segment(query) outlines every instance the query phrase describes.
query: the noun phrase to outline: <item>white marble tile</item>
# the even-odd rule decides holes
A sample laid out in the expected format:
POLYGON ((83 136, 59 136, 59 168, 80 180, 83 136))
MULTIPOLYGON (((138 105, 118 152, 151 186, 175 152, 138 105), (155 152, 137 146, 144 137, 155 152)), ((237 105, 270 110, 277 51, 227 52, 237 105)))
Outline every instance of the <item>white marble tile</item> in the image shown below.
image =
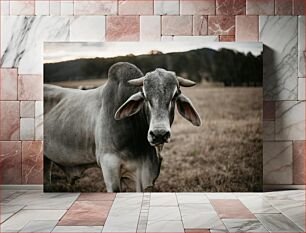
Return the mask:
POLYGON ((230 232, 270 232, 257 220, 250 220, 232 219, 223 219, 223 222, 229 231, 230 232))
POLYGON ((0 208, 1 210, 1 216, 0 214, 1 219, 1 223, 5 221, 13 215, 19 211, 25 206, 23 205, 15 205, 1 204, 0 208))
POLYGON ((0 198, 1 202, 6 199, 8 198, 16 192, 16 190, 1 190, 1 193, 0 198))
POLYGON ((70 31, 70 41, 77 42, 100 42, 105 41, 105 16, 76 16, 71 20, 70 31))
POLYGON ((154 14, 161 15, 179 15, 179 0, 161 0, 163 1, 156 0, 158 1, 154 1, 154 14))
MULTIPOLYGON (((280 213, 277 209, 273 208, 273 206, 268 202, 260 197, 239 197, 240 201, 253 213, 255 214, 264 213, 280 213)), ((260 232, 259 230, 258 232, 260 232)))
POLYGON ((2 16, 7 15, 9 15, 10 11, 10 1, 8 0, 3 0, 5 1, 0 1, 1 7, 1 14, 2 16))
POLYGON ((149 211, 148 220, 149 221, 172 221, 177 220, 177 221, 181 220, 181 217, 179 207, 168 207, 170 206, 164 207, 166 206, 161 207, 157 207, 153 206, 155 207, 150 207, 149 211))
POLYGON ((179 204, 188 203, 204 203, 208 204, 210 203, 208 199, 204 193, 176 193, 177 199, 179 204))
POLYGON ((51 0, 50 3, 50 15, 53 16, 59 16, 61 13, 61 1, 55 1, 51 0))
POLYGON ((50 2, 47 0, 36 0, 35 3, 35 15, 39 16, 42 15, 46 15, 46 16, 50 15, 50 2))
POLYGON ((276 103, 276 117, 275 126, 276 140, 305 140, 305 102, 299 101, 281 101, 276 103))
POLYGON ((183 215, 182 213, 182 218, 183 224, 185 229, 207 229, 224 230, 226 229, 223 225, 220 219, 216 213, 214 212, 208 212, 199 214, 194 212, 193 215, 183 215))
POLYGON ((235 195, 232 193, 225 193, 227 192, 221 193, 222 192, 218 193, 214 193, 213 192, 209 193, 206 193, 206 195, 208 198, 209 199, 237 199, 235 195))
POLYGON ((118 10, 118 4, 117 0, 106 0, 100 1, 102 0, 98 0, 94 1, 74 1, 74 15, 116 15, 118 10))
POLYGON ((305 16, 298 16, 298 77, 305 78, 305 55, 306 57, 305 48, 305 16))
POLYGON ((286 200, 301 201, 305 201, 305 190, 288 190, 290 191, 285 191, 271 192, 263 193, 262 196, 264 199, 271 200, 286 200))
POLYGON ((180 204, 179 207, 183 218, 184 217, 189 216, 193 216, 195 211, 199 214, 204 213, 208 213, 212 212, 215 213, 215 211, 212 205, 210 204, 204 204, 200 203, 188 204, 184 203, 186 204, 180 204))
POLYGON ((73 6, 74 2, 71 0, 62 0, 61 3, 61 14, 62 16, 73 15, 73 10, 74 4, 73 6))
POLYGON ((148 221, 146 232, 167 232, 184 233, 184 229, 181 221, 148 221))
POLYGON ((127 199, 133 198, 142 200, 144 194, 142 193, 117 193, 116 195, 116 199, 119 198, 129 198, 127 199))
POLYGON ((1 31, 2 35, 1 40, 1 55, 3 62, 2 67, 19 67, 18 74, 43 74, 43 56, 42 52, 43 48, 43 42, 53 41, 51 42, 60 41, 65 41, 69 40, 69 27, 70 17, 37 16, 35 17, 11 16, 3 16, 1 22, 1 31))
POLYGON ((263 76, 264 98, 266 100, 297 100, 297 41, 297 16, 259 16, 260 37, 259 35, 260 41, 264 43, 263 67, 263 76))
POLYGON ((175 41, 180 41, 197 42, 217 42, 219 41, 218 36, 174 36, 173 39, 175 41))
POLYGON ((4 232, 11 232, 20 231, 29 221, 38 220, 58 220, 65 214, 66 210, 21 210, 6 221, 1 225, 1 230, 4 232))
POLYGON ((268 141, 274 141, 275 139, 275 122, 273 121, 263 121, 263 140, 268 141))
POLYGON ((21 101, 20 104, 20 117, 31 118, 35 117, 34 116, 35 108, 35 102, 33 101, 21 101))
POLYGON ((35 138, 35 133, 34 118, 21 118, 20 121, 20 139, 23 140, 34 140, 35 138))
POLYGON ((305 78, 298 78, 298 100, 306 100, 305 95, 305 89, 306 87, 305 78))
POLYGON ((291 141, 287 142, 264 142, 263 147, 263 174, 264 184, 292 184, 292 146, 292 142, 291 141))
POLYGON ((161 35, 161 17, 159 16, 140 16, 140 41, 160 41, 161 35))
POLYGON ((56 226, 53 230, 52 232, 58 233, 59 232, 70 232, 74 233, 78 232, 87 233, 92 232, 94 233, 101 232, 103 228, 103 226, 56 226))
POLYGON ((161 36, 161 41, 173 41, 173 36, 161 36))
POLYGON ((31 221, 23 227, 20 231, 21 232, 51 232, 54 228, 58 222, 57 220, 52 220, 54 221, 48 220, 35 220, 31 221))
POLYGON ((256 216, 261 223, 263 224, 266 229, 272 232, 302 232, 302 229, 300 228, 290 220, 288 218, 281 214, 256 214, 256 216))
POLYGON ((35 101, 35 140, 43 140, 43 101, 35 101))
POLYGON ((150 202, 150 206, 178 206, 177 198, 176 197, 175 193, 152 193, 151 196, 150 202))

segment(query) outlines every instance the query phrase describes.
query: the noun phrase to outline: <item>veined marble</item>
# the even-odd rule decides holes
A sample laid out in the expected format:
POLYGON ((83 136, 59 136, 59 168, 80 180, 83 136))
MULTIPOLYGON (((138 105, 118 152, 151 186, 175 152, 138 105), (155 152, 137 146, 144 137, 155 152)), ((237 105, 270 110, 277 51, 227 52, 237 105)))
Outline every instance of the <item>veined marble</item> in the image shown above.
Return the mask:
POLYGON ((36 0, 35 3, 35 15, 50 15, 50 2, 47 0, 36 0))
POLYGON ((162 1, 154 1, 154 14, 161 15, 178 15, 179 13, 179 0, 164 0, 162 1))
POLYGON ((305 55, 306 57, 305 48, 305 16, 298 16, 298 77, 305 78, 305 55))
POLYGON ((281 214, 257 214, 256 216, 259 220, 264 226, 267 229, 271 232, 303 232, 301 228, 300 228, 295 224, 283 215, 281 214))
POLYGON ((260 41, 265 43, 263 59, 263 75, 264 97, 265 100, 297 100, 297 94, 297 51, 298 38, 297 27, 297 16, 259 16, 259 25, 260 31, 259 35, 260 41))
POLYGON ((43 74, 43 65, 42 67, 43 59, 43 42, 53 41, 51 42, 68 41, 69 39, 69 30, 70 18, 66 17, 38 16, 34 17, 30 16, 26 17, 22 16, 3 16, 1 19, 1 31, 2 35, 1 42, 1 47, 2 67, 18 67, 19 74, 43 74))

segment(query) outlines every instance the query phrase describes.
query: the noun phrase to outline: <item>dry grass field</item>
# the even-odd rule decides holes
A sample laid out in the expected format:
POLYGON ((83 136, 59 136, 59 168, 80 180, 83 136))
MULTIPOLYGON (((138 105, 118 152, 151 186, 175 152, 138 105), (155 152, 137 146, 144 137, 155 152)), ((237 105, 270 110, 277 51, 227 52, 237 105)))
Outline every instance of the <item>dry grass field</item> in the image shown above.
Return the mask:
MULTIPOLYGON (((203 123, 201 127, 195 127, 185 120, 176 112, 175 122, 172 127, 172 135, 171 142, 165 145, 163 152, 163 161, 160 175, 156 182, 156 191, 165 192, 207 192, 211 191, 218 192, 235 191, 239 192, 250 191, 261 191, 262 187, 262 88, 242 87, 213 87, 201 84, 192 88, 185 88, 181 91, 191 99, 201 116, 203 123)), ((99 168, 92 168, 87 170, 84 177, 78 180, 74 186, 67 185, 64 174, 56 167, 53 173, 53 181, 52 190, 57 191, 106 191, 99 168)))

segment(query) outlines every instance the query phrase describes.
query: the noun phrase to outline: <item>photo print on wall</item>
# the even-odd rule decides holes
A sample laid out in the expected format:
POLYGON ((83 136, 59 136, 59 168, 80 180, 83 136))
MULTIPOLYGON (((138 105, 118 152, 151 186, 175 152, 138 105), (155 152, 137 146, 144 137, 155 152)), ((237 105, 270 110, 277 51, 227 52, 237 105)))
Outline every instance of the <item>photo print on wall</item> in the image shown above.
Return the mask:
POLYGON ((145 192, 247 192, 262 191, 262 106, 262 55, 263 47, 261 43, 243 43, 221 42, 210 43, 192 42, 157 42, 141 43, 137 42, 109 43, 53 43, 49 42, 44 44, 44 190, 50 192, 145 192))

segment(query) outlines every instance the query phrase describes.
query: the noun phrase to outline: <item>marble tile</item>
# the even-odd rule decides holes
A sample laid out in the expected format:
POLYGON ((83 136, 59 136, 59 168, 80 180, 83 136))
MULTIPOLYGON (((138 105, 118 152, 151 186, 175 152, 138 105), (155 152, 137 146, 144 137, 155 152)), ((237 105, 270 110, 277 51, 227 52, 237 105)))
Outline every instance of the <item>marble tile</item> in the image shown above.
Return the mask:
POLYGON ((18 99, 21 100, 42 100, 43 98, 43 93, 42 95, 43 89, 43 79, 41 75, 19 75, 18 78, 18 99))
POLYGON ((35 101, 35 140, 43 140, 43 101, 35 101))
MULTIPOLYGON (((144 193, 117 193, 116 196, 116 198, 126 198, 124 199, 132 200, 137 202, 141 202, 141 201, 143 197, 144 193)), ((120 201, 118 200, 116 199, 116 201, 120 201)))
POLYGON ((257 220, 249 220, 231 219, 224 219, 223 221, 229 232, 270 232, 257 220))
MULTIPOLYGON (((2 190, 1 193, 1 204, 6 204, 10 205, 11 204, 7 204, 10 202, 16 198, 17 198, 25 193, 24 191, 10 190, 2 190)), ((18 205, 22 205, 24 204, 20 204, 18 205)), ((21 174, 20 175, 21 177, 21 174)))
MULTIPOLYGON (((23 208, 25 206, 23 205, 14 205, 2 204, 0 205, 1 211, 1 216, 0 214, 1 222, 2 223, 8 219, 23 208)), ((2 192, 1 190, 1 194, 2 196, 2 192)))
POLYGON ((151 193, 150 204, 150 206, 178 206, 177 198, 176 197, 175 193, 151 193))
POLYGON ((194 211, 192 215, 190 214, 188 214, 188 215, 183 212, 182 213, 182 219, 184 227, 184 228, 189 229, 201 229, 199 228, 206 229, 215 229, 224 230, 226 229, 223 225, 220 219, 216 213, 214 212, 203 212, 195 214, 195 212, 194 211))
POLYGON ((118 9, 119 15, 152 15, 153 13, 153 0, 147 0, 143 1, 135 0, 118 0, 118 9))
POLYGON ((274 122, 275 118, 275 101, 264 101, 263 104, 263 120, 273 120, 274 122))
MULTIPOLYGON (((266 213, 280 213, 279 211, 272 207, 272 206, 269 202, 265 200, 260 197, 253 196, 249 197, 245 196, 247 197, 240 197, 239 199, 251 212, 255 214, 266 213)), ((258 232, 260 232, 259 230, 258 232)))
POLYGON ((298 100, 304 100, 306 99, 305 92, 306 87, 305 78, 298 78, 298 100))
POLYGON ((274 0, 246 0, 246 14, 249 15, 274 15, 274 0))
POLYGON ((10 2, 9 0, 5 0, 0 2, 1 6, 1 15, 9 15, 10 11, 10 2))
POLYGON ((259 33, 258 28, 259 28, 258 21, 258 16, 236 16, 236 34, 235 32, 236 37, 236 41, 241 42, 257 42, 259 37, 259 33))
POLYGON ((173 41, 174 36, 161 36, 161 41, 173 41))
POLYGON ((304 15, 305 13, 304 14, 305 10, 305 2, 302 0, 293 0, 293 15, 304 15))
POLYGON ((263 147, 263 174, 264 184, 292 184, 292 142, 290 141, 288 142, 264 142, 263 147))
POLYGON ((276 140, 305 140, 305 103, 300 101, 282 101, 276 103, 276 119, 275 124, 276 140))
POLYGON ((208 35, 235 35, 235 16, 208 16, 208 35))
POLYGON ((76 16, 78 17, 74 17, 71 21, 70 28, 70 41, 77 42, 100 42, 105 41, 105 16, 76 16))
POLYGON ((285 200, 300 201, 305 201, 305 191, 303 190, 292 190, 288 191, 284 191, 274 192, 263 193, 262 197, 265 199, 269 200, 271 203, 271 200, 285 200))
POLYGON ((246 0, 216 0, 216 14, 219 15, 245 15, 246 13, 246 0))
POLYGON ((154 14, 157 15, 179 15, 179 0, 164 0, 160 1, 156 0, 155 2, 154 0, 154 14))
POLYGON ((1 230, 5 232, 14 232, 19 231, 28 224, 29 221, 38 220, 45 220, 43 221, 52 220, 58 220, 64 215, 65 211, 66 210, 21 210, 1 225, 1 230))
POLYGON ((274 141, 275 139, 275 122, 273 121, 263 121, 263 140, 266 141, 274 141))
POLYGON ((101 232, 103 228, 103 226, 56 226, 53 230, 52 232, 58 233, 59 232, 69 232, 74 233, 78 232, 87 233, 91 232, 94 233, 101 232))
POLYGON ((140 41, 160 41, 161 33, 161 17, 159 16, 140 16, 140 41))
POLYGON ((1 127, 0 134, 0 140, 4 141, 15 140, 19 140, 20 125, 19 110, 19 102, 17 101, 1 101, 0 108, 1 115, 0 116, 0 129, 1 127))
POLYGON ((299 185, 305 184, 305 141, 293 141, 293 183, 296 184, 301 184, 299 185))
POLYGON ((34 15, 35 7, 35 1, 33 0, 10 0, 10 15, 34 15))
POLYGON ((297 100, 297 31, 297 17, 293 16, 259 16, 259 25, 260 31, 259 36, 259 40, 265 44, 263 59, 263 76, 264 96, 264 100, 297 100))
POLYGON ((139 16, 107 16, 106 21, 106 40, 109 41, 137 41, 139 40, 140 28, 140 23, 139 16))
POLYGON ((115 193, 81 193, 77 200, 80 201, 113 201, 115 199, 116 195, 115 193))
POLYGON ((25 184, 42 184, 43 182, 43 142, 41 141, 23 141, 22 144, 22 183, 25 184))
POLYGON ((46 15, 46 16, 50 15, 50 1, 48 0, 36 0, 35 3, 35 15, 39 16, 42 15, 46 15))
POLYGON ((61 1, 53 1, 51 0, 50 3, 50 15, 53 16, 60 16, 61 14, 61 1))
POLYGON ((204 193, 176 193, 178 203, 181 204, 197 203, 199 204, 201 203, 210 204, 210 203, 208 199, 204 193))
POLYGON ((34 220, 32 221, 31 221, 20 230, 20 232, 51 232, 54 228, 56 225, 58 221, 56 220, 34 220))
POLYGON ((107 0, 103 1, 74 1, 74 15, 116 15, 117 13, 117 0, 107 0))
POLYGON ((208 20, 207 16, 194 15, 193 18, 193 35, 196 36, 207 35, 208 33, 208 20))
POLYGON ((0 100, 17 100, 17 69, 1 69, 0 72, 1 72, 0 75, 0 100))
POLYGON ((16 190, 1 190, 1 194, 0 199, 1 203, 4 203, 4 200, 7 199, 15 193, 16 193, 16 190))
POLYGON ((256 219, 254 215, 244 206, 240 200, 234 199, 211 199, 210 201, 220 218, 225 219, 256 219))
POLYGON ((209 199, 237 199, 233 193, 227 193, 223 192, 222 194, 222 192, 216 193, 210 192, 212 193, 206 193, 206 195, 208 198, 209 199))
POLYGON ((34 116, 35 108, 35 102, 33 101, 21 101, 20 104, 20 117, 31 118, 35 117, 34 116))
POLYGON ((21 118, 20 121, 20 140, 34 140, 35 138, 35 127, 34 118, 21 118))
POLYGON ((302 232, 302 229, 301 229, 291 221, 283 215, 281 214, 256 214, 256 216, 261 223, 263 224, 266 229, 272 232, 302 232))
POLYGON ((181 220, 181 218, 180 211, 178 205, 177 207, 161 206, 163 207, 157 206, 151 206, 149 210, 148 221, 173 221, 177 220, 177 221, 181 220))
POLYGON ((275 15, 292 15, 292 0, 275 0, 275 15))
POLYGON ((220 35, 219 37, 219 41, 222 42, 235 42, 235 36, 233 35, 220 35))
POLYGON ((184 233, 184 229, 181 221, 148 221, 146 232, 171 232, 184 233))
POLYGON ((194 229, 185 229, 185 233, 197 233, 195 232, 200 233, 210 233, 210 230, 209 229, 205 229, 199 228, 201 229, 192 228, 194 229))
POLYGON ((216 7, 215 0, 203 0, 199 1, 189 0, 181 0, 180 3, 180 14, 183 15, 214 15, 216 10, 216 7))
POLYGON ((192 35, 192 16, 162 16, 162 35, 187 35, 192 35))
POLYGON ((73 9, 74 7, 74 1, 72 0, 62 0, 61 3, 61 15, 64 16, 69 15, 73 15, 74 11, 73 9))
MULTIPOLYGON (((298 77, 303 78, 305 78, 305 55, 306 57, 305 48, 305 16, 299 16, 298 19, 298 77)), ((304 87, 305 89, 305 86, 304 87)))
POLYGON ((2 36, 1 41, 1 55, 3 62, 2 67, 12 68, 10 67, 18 67, 18 74, 43 74, 43 56, 42 52, 43 46, 43 42, 52 41, 58 41, 56 42, 67 41, 69 38, 69 25, 70 19, 69 17, 49 16, 23 17, 25 16, 3 16, 1 22, 1 32, 2 36))
POLYGON ((172 40, 175 41, 180 41, 187 42, 185 41, 192 42, 196 42, 198 43, 203 42, 201 43, 210 42, 218 42, 219 40, 218 41, 218 36, 173 36, 172 40))

